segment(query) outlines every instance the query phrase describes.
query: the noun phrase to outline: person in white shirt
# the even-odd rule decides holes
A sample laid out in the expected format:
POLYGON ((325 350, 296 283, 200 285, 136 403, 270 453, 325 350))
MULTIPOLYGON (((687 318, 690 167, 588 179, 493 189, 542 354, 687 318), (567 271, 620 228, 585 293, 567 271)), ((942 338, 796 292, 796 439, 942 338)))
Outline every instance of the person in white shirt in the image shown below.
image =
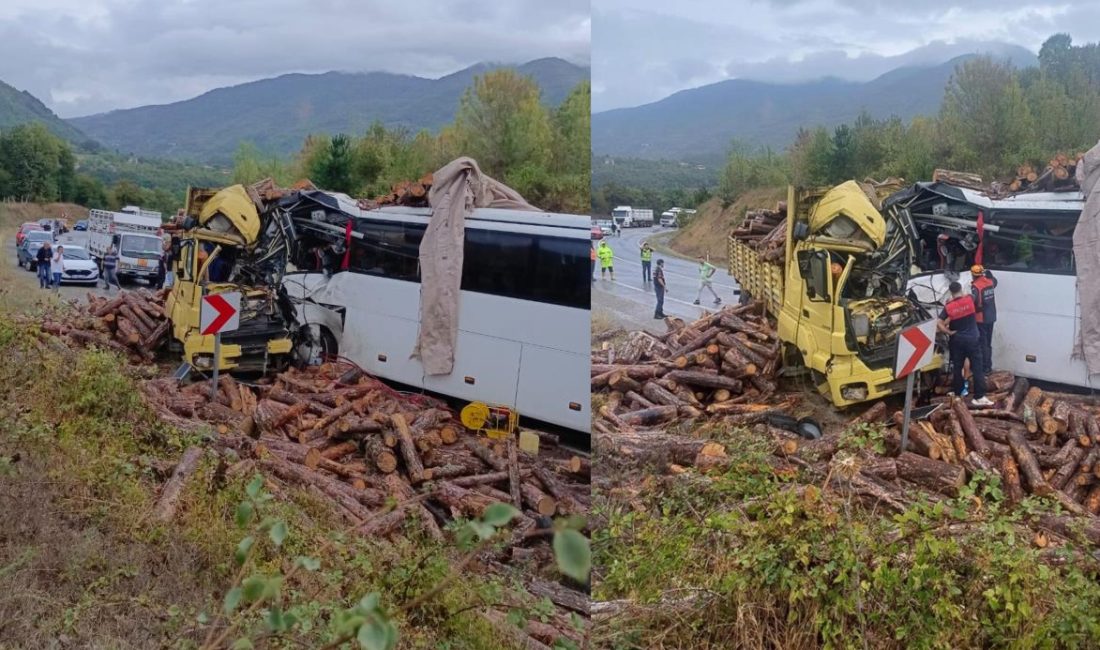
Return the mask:
POLYGON ((63 274, 64 256, 63 245, 58 245, 51 261, 51 270, 53 277, 53 285, 56 291, 60 290, 61 279, 63 274))

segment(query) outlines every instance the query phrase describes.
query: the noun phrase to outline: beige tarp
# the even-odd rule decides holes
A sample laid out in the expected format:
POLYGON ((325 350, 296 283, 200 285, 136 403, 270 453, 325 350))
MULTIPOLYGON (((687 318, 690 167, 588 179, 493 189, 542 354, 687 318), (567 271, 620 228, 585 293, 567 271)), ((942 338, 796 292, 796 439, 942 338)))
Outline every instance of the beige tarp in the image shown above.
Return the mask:
POLYGON ((482 173, 474 160, 464 157, 454 160, 433 174, 433 182, 429 194, 432 216, 421 243, 419 253, 421 282, 420 327, 412 357, 421 359, 426 375, 447 375, 453 371, 459 316, 459 294, 463 264, 464 224, 466 216, 476 208, 486 207, 538 211, 513 190, 482 173))
POLYGON ((1086 153, 1082 161, 1077 164, 1076 178, 1086 199, 1085 205, 1074 232, 1073 244, 1077 276, 1077 290, 1080 314, 1080 324, 1076 344, 1077 355, 1083 357, 1089 374, 1100 373, 1100 142, 1086 153))

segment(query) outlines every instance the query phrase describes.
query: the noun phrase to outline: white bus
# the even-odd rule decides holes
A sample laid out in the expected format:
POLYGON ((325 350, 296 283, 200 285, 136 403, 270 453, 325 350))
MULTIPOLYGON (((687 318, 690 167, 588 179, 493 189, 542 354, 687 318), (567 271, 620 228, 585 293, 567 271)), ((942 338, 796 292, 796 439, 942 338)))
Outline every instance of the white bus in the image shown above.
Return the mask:
POLYGON ((922 303, 939 304, 946 302, 947 286, 957 279, 968 293, 971 277, 969 270, 981 249, 981 262, 996 278, 997 319, 992 343, 994 368, 1008 370, 1019 376, 1083 387, 1100 387, 1100 375, 1089 375, 1083 360, 1073 355, 1079 320, 1072 236, 1085 200, 1080 192, 1029 193, 994 200, 976 191, 940 183, 922 183, 892 196, 885 205, 908 209, 918 237, 915 268, 908 285, 922 303), (984 226, 980 237, 977 226, 979 215, 984 226))
POLYGON ((478 209, 467 219, 455 367, 449 376, 427 376, 418 360, 411 358, 419 326, 420 283, 418 258, 421 239, 430 220, 430 209, 401 207, 361 210, 353 199, 343 194, 316 191, 299 193, 283 206, 291 214, 300 242, 294 271, 282 283, 298 306, 299 319, 330 353, 335 352, 377 376, 462 400, 511 407, 524 416, 586 433, 590 431, 590 217, 511 210, 478 209), (351 220, 350 251, 343 246, 351 220))

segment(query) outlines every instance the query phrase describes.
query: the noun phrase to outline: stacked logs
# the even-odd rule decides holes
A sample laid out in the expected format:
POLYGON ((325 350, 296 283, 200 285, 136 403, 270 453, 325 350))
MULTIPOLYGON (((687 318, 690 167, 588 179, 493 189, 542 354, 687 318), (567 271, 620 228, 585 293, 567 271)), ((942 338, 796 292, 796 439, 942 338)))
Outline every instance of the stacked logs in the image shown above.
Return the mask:
POLYGON ((783 258, 786 235, 786 225, 787 207, 786 202, 780 201, 774 210, 760 209, 747 211, 744 221, 730 234, 733 238, 744 242, 749 246, 759 251, 760 259, 765 262, 774 263, 781 263, 783 258))
POLYGON ((592 352, 591 385, 593 393, 606 393, 593 426, 598 431, 628 431, 665 425, 671 422, 687 423, 705 418, 722 420, 730 424, 749 424, 781 412, 791 405, 770 400, 777 389, 775 379, 779 364, 779 342, 775 331, 757 303, 734 307, 730 306, 687 325, 678 319, 666 318, 667 331, 663 334, 640 331, 631 332, 624 343, 592 352))
POLYGON ((584 473, 587 464, 577 457, 556 458, 565 450, 533 457, 519 450, 511 439, 488 445, 484 439, 469 434, 442 403, 426 396, 401 394, 355 367, 332 363, 303 370, 289 369, 264 385, 249 385, 223 375, 212 398, 209 381, 179 387, 171 377, 146 381, 143 391, 148 402, 167 420, 198 420, 214 426, 223 439, 243 447, 247 460, 270 476, 307 489, 329 503, 336 512, 365 535, 388 535, 400 529, 410 513, 418 513, 419 524, 432 538, 443 538, 439 524, 455 517, 478 517, 495 501, 510 502, 524 513, 517 528, 517 541, 536 527, 537 518, 563 514, 583 514, 587 509, 589 492, 584 473), (389 498, 407 506, 376 517, 389 498))
POLYGON ((1076 180, 1076 164, 1084 154, 1080 154, 1075 158, 1071 158, 1063 153, 1059 153, 1049 160, 1046 168, 1040 172, 1028 163, 1018 167, 1016 177, 1006 183, 1005 190, 1010 193, 1021 193, 1041 191, 1066 191, 1079 189, 1076 180))
MULTIPOLYGON (((962 398, 950 397, 925 419, 914 421, 909 430, 907 451, 900 451, 901 412, 888 418, 884 402, 877 403, 862 418, 869 422, 893 421, 895 427, 886 430, 887 458, 875 457, 871 463, 873 476, 865 477, 880 482, 877 498, 887 503, 904 503, 911 492, 894 481, 905 480, 932 492, 955 498, 961 488, 980 471, 1000 476, 1007 500, 1015 505, 1028 494, 1050 498, 1071 513, 1090 516, 1100 514, 1100 409, 1086 396, 1047 392, 1020 377, 1012 379, 1011 388, 990 409, 972 409, 962 398)), ((801 443, 793 442, 786 450, 797 455, 801 443)))
POLYGON ((362 209, 375 209, 382 206, 393 205, 416 207, 428 207, 428 194, 433 183, 433 175, 429 173, 415 181, 402 181, 393 185, 388 193, 383 194, 373 199, 361 199, 358 206, 362 209))
POLYGON ((136 362, 152 362, 158 348, 167 340, 170 327, 164 308, 164 303, 168 290, 164 289, 154 292, 144 289, 133 291, 125 290, 110 298, 88 294, 87 304, 82 312, 67 315, 65 320, 45 320, 41 326, 43 331, 61 337, 78 346, 94 345, 119 352, 136 362))

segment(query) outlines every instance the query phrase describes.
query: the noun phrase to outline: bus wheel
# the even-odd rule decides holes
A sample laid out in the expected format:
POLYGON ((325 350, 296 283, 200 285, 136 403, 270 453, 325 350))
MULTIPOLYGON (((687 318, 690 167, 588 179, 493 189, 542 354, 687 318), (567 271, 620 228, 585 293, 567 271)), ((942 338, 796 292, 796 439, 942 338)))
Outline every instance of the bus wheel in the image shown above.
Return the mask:
POLYGON ((300 366, 320 365, 324 360, 338 356, 338 346, 335 338, 327 328, 321 325, 311 324, 302 327, 299 331, 298 338, 298 344, 295 351, 295 360, 300 366))

